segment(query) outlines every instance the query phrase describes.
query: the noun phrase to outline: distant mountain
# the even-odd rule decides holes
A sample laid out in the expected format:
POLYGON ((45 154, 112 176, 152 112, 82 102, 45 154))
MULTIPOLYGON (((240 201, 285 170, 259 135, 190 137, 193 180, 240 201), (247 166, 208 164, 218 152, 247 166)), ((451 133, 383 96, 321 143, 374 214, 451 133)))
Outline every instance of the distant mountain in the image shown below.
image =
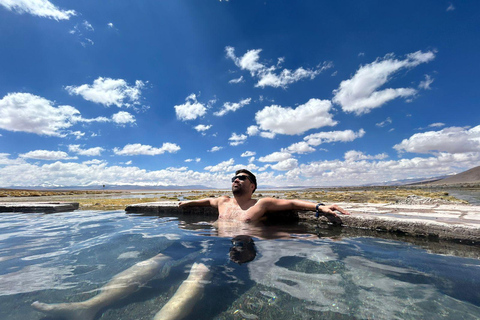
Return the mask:
POLYGON ((471 169, 461 173, 436 181, 429 183, 429 185, 447 185, 470 184, 480 184, 480 166, 478 166, 471 169))

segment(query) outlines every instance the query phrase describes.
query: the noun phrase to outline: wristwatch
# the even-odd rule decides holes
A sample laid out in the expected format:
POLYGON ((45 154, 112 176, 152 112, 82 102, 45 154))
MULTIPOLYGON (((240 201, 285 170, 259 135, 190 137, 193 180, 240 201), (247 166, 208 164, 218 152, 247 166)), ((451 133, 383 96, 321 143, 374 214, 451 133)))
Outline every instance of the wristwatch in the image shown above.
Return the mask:
POLYGON ((315 217, 318 218, 319 218, 320 214, 319 207, 321 206, 325 206, 325 204, 320 202, 320 204, 319 202, 316 206, 316 212, 315 217))

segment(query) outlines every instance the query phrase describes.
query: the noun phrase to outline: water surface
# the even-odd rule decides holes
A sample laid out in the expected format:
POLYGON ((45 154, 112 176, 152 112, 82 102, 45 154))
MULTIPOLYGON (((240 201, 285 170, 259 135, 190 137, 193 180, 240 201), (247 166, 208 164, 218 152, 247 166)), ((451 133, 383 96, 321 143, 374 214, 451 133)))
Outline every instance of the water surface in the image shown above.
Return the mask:
POLYGON ((0 319, 51 319, 32 309, 29 304, 37 300, 50 303, 81 301, 91 297, 115 275, 142 261, 162 253, 180 262, 166 274, 155 276, 135 293, 115 303, 98 314, 97 319, 151 319, 172 296, 185 278, 193 262, 202 262, 211 269, 212 277, 206 288, 201 302, 197 304, 188 319, 480 319, 480 261, 476 259, 437 254, 411 243, 368 236, 343 236, 336 230, 323 229, 315 231, 302 226, 274 226, 266 227, 228 223, 215 224, 195 218, 155 217, 127 214, 123 211, 77 211, 72 213, 36 214, 2 213, 0 217, 0 319), (239 234, 252 234, 257 254, 252 261, 240 264, 230 261, 231 238, 239 234))

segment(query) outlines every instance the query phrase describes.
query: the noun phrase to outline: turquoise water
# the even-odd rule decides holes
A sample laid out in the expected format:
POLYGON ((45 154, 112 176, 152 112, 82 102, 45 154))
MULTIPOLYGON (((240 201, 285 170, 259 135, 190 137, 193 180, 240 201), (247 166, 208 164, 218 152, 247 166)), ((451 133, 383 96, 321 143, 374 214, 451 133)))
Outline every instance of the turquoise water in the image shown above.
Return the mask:
POLYGON ((96 295, 99 288, 109 282, 112 277, 138 263, 161 253, 178 262, 167 272, 163 271, 145 283, 138 291, 116 302, 99 312, 96 319, 151 319, 173 295, 178 287, 187 276, 193 262, 202 262, 210 268, 212 276, 205 288, 202 299, 194 307, 188 319, 480 319, 480 260, 435 254, 411 243, 364 236, 347 237, 338 235, 336 230, 320 229, 321 235, 302 226, 275 226, 265 227, 235 224, 220 224, 215 226, 195 218, 155 217, 127 214, 123 211, 77 211, 72 213, 44 214, 0 213, 0 319, 54 319, 32 309, 29 304, 37 300, 49 303, 82 301, 96 295), (240 264, 231 261, 229 257, 233 235, 252 234, 257 254, 252 261, 240 264))

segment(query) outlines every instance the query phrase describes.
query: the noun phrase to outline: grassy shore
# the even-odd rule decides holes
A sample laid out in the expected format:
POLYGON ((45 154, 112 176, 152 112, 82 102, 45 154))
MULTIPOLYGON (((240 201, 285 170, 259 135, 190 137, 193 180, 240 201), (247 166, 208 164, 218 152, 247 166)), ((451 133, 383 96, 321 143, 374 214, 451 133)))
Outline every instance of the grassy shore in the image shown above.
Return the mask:
MULTIPOLYGON (((86 191, 78 190, 56 191, 23 190, 13 189, 0 189, 0 201, 26 202, 33 201, 57 201, 78 202, 82 210, 112 210, 123 209, 130 204, 160 201, 171 201, 192 200, 210 197, 216 197, 230 194, 229 190, 206 190, 152 191, 136 192, 128 191, 100 191, 92 190, 86 191)), ((448 192, 422 188, 388 187, 368 187, 366 188, 337 188, 290 190, 258 190, 253 196, 257 198, 272 197, 290 199, 301 199, 331 203, 342 202, 365 203, 393 203, 402 201, 411 195, 443 201, 466 203, 449 195, 448 192)))

